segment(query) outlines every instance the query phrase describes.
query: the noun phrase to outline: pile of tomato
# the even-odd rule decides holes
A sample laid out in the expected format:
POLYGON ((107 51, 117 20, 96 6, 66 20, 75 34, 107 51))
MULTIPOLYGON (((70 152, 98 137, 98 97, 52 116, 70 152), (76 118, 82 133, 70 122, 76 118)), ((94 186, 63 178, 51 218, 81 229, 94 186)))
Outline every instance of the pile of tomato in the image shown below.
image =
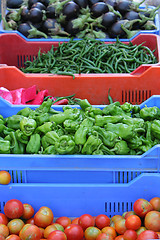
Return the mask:
POLYGON ((84 214, 79 217, 72 219, 66 216, 62 216, 58 218, 54 219, 54 215, 51 209, 46 206, 42 206, 36 213, 33 206, 28 203, 23 203, 17 199, 11 199, 7 201, 4 207, 4 213, 0 213, 0 240, 47 240, 114 240, 137 240, 156 239, 160 239, 160 197, 153 197, 150 201, 140 198, 135 201, 133 205, 133 211, 124 212, 122 215, 115 215, 110 218, 104 214, 100 214, 97 216, 92 216, 89 214, 84 214))

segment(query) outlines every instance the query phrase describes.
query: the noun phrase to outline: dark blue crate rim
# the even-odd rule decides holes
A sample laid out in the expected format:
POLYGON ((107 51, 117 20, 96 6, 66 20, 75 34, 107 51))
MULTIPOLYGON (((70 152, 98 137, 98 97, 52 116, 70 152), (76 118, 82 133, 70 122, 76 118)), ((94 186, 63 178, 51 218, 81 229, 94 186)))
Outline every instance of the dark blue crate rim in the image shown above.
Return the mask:
POLYGON ((12 184, 0 186, 0 212, 3 212, 3 208, 6 202, 11 199, 18 199, 24 203, 28 203, 32 205, 36 211, 42 206, 46 206, 51 208, 53 212, 55 218, 60 216, 77 217, 85 213, 91 214, 93 216, 100 214, 106 214, 110 217, 116 214, 122 214, 123 212, 133 210, 133 203, 139 198, 145 199, 149 201, 152 197, 160 196, 160 190, 159 186, 160 178, 160 174, 151 174, 145 173, 132 180, 130 183, 124 184, 114 184, 116 185, 108 184, 68 184, 64 183, 62 184, 44 183, 30 184, 32 183, 22 184, 12 184))
MULTIPOLYGON (((0 23, 0 34, 5 33, 15 33, 22 37, 24 39, 28 42, 51 42, 49 41, 56 42, 66 42, 70 41, 70 38, 47 38, 49 39, 41 38, 40 39, 38 38, 30 39, 25 37, 24 35, 17 31, 16 30, 14 31, 3 30, 2 25, 2 20, 0 23)), ((154 34, 159 35, 160 33, 160 24, 159 17, 158 13, 157 13, 154 21, 157 28, 158 29, 152 30, 142 30, 140 31, 131 38, 127 39, 121 39, 119 40, 123 42, 127 42, 131 41, 140 34, 154 34)), ((98 40, 108 42, 116 42, 116 39, 105 38, 103 39, 96 39, 98 40)), ((154 9, 156 7, 150 6, 147 7, 154 9)), ((80 40, 82 39, 76 38, 73 39, 76 40, 80 40)), ((142 9, 144 9, 144 7, 139 7, 142 9)))

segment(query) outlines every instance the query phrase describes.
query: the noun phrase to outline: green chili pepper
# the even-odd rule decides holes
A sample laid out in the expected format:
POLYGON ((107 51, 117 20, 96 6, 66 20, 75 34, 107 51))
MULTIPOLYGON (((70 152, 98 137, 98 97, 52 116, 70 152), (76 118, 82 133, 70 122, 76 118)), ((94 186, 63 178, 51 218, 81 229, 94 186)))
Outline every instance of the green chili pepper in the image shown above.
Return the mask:
POLYGON ((21 115, 25 117, 28 117, 32 110, 30 109, 32 108, 27 107, 25 108, 20 110, 17 114, 17 115, 21 115))
POLYGON ((134 118, 127 116, 122 119, 122 123, 129 125, 134 125, 136 129, 137 128, 144 128, 144 123, 145 123, 143 119, 141 118, 134 118))
POLYGON ((93 118, 96 116, 94 115, 102 115, 103 113, 101 109, 99 108, 89 107, 85 109, 85 115, 89 116, 93 118))
POLYGON ((85 126, 81 126, 76 130, 75 134, 74 139, 75 137, 75 142, 77 145, 81 145, 85 144, 88 132, 89 132, 89 128, 85 126))
POLYGON ((93 153, 98 147, 102 142, 101 139, 94 135, 90 135, 84 145, 81 152, 83 153, 81 154, 85 154, 89 155, 93 153))
POLYGON ((75 147, 75 143, 73 139, 69 136, 68 135, 64 135, 60 137, 59 137, 58 141, 55 144, 55 148, 58 154, 72 154, 72 151, 73 153, 75 147))
POLYGON ((118 155, 127 155, 128 154, 130 150, 128 146, 126 141, 122 140, 120 141, 119 141, 115 144, 114 149, 111 149, 111 151, 113 151, 118 155))
POLYGON ((23 117, 23 118, 20 122, 20 128, 23 133, 27 136, 31 136, 35 130, 37 125, 36 121, 34 119, 26 118, 28 117, 23 117))
POLYGON ((98 132, 98 133, 104 144, 105 145, 111 148, 114 147, 115 144, 119 137, 118 136, 118 135, 110 131, 106 131, 106 130, 98 126, 93 126, 93 128, 92 129, 98 132))
POLYGON ((82 110, 85 111, 86 108, 91 107, 93 106, 87 101, 89 100, 85 99, 82 99, 84 100, 80 100, 79 104, 82 110))
POLYGON ((42 125, 44 123, 49 121, 49 119, 50 115, 47 113, 43 113, 39 115, 36 117, 37 126, 38 125, 42 125))
POLYGON ((144 107, 144 108, 140 110, 140 117, 145 120, 152 120, 157 118, 160 117, 160 110, 159 108, 155 106, 156 107, 144 107))
POLYGON ((44 149, 43 154, 53 154, 53 155, 57 154, 56 149, 55 151, 55 146, 52 145, 48 146, 48 147, 44 149))
POLYGON ((67 109, 63 112, 58 113, 60 114, 55 114, 51 116, 50 116, 49 120, 52 122, 55 122, 56 124, 60 124, 64 122, 65 120, 69 119, 73 120, 77 119, 80 115, 81 114, 80 109, 76 109, 75 107, 74 109, 70 108, 72 109, 67 109))
POLYGON ((40 149, 41 145, 41 139, 39 134, 36 133, 31 135, 28 143, 26 147, 26 153, 33 154, 37 154, 40 149))
POLYGON ((123 116, 106 116, 96 115, 95 118, 95 125, 98 126, 102 127, 106 124, 111 123, 117 123, 122 122, 123 118, 123 116))
POLYGON ((78 121, 73 120, 69 119, 66 119, 63 124, 66 131, 67 130, 69 132, 75 132, 79 127, 80 122, 78 121))
POLYGON ((52 105, 52 99, 48 98, 46 102, 45 100, 35 111, 39 113, 48 113, 49 112, 52 105))
POLYGON ((9 136, 10 138, 10 147, 11 153, 16 154, 23 154, 25 149, 24 146, 24 144, 23 144, 17 140, 15 132, 10 132, 9 136))
POLYGON ((12 116, 5 119, 5 121, 7 125, 8 128, 17 129, 21 128, 20 127, 20 122, 24 117, 21 115, 12 115, 12 116))
POLYGON ((108 131, 110 131, 116 134, 120 137, 125 140, 127 140, 135 136, 135 132, 134 127, 133 125, 129 125, 121 123, 111 124, 113 123, 108 123, 105 128, 108 131))
POLYGON ((55 145, 55 144, 59 139, 59 135, 55 132, 57 131, 49 131, 51 132, 47 132, 42 138, 42 145, 44 149, 51 145, 55 145))
POLYGON ((129 139, 128 141, 128 145, 130 149, 135 149, 135 150, 139 148, 139 145, 140 147, 143 143, 141 139, 141 138, 136 135, 134 137, 129 139))
POLYGON ((28 136, 27 136, 19 129, 18 128, 15 132, 17 140, 22 143, 25 144, 29 143, 28 142, 28 136))
POLYGON ((4 140, 0 139, 0 154, 9 154, 10 152, 10 141, 6 140, 4 140))
POLYGON ((154 137, 158 139, 160 139, 160 120, 155 120, 157 119, 153 120, 153 122, 151 124, 151 131, 154 137))
POLYGON ((40 126, 39 126, 35 129, 35 133, 39 133, 42 134, 40 133, 46 134, 48 132, 52 131, 54 128, 54 124, 51 122, 45 122, 45 123, 40 126))

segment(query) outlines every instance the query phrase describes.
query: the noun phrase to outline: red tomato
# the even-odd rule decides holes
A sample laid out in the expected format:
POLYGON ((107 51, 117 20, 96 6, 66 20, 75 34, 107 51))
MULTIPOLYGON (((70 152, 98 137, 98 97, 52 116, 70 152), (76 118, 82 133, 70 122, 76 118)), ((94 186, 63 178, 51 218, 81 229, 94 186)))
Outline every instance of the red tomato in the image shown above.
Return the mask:
POLYGON ((65 233, 59 230, 58 230, 51 232, 48 237, 47 240, 67 240, 67 237, 65 233))
POLYGON ((5 240, 6 239, 1 233, 0 236, 0 240, 5 240))
POLYGON ((133 211, 128 211, 125 215, 124 217, 125 219, 130 216, 133 215, 135 215, 135 212, 133 211))
POLYGON ((120 235, 116 237, 115 240, 124 240, 124 236, 123 238, 124 235, 120 235))
POLYGON ((72 224, 78 224, 79 217, 75 218, 72 220, 72 224))
POLYGON ((104 214, 102 214, 98 215, 95 219, 95 225, 100 229, 101 229, 110 225, 110 221, 109 217, 104 214))
POLYGON ((33 214, 34 216, 34 211, 33 207, 29 204, 25 203, 24 205, 23 203, 24 211, 22 217, 23 219, 27 220, 31 218, 32 218, 33 214))
POLYGON ((39 227, 41 234, 41 239, 44 238, 44 228, 39 227))
POLYGON ((100 233, 96 239, 97 240, 114 240, 114 238, 112 236, 105 233, 100 233))
POLYGON ((26 224, 30 224, 34 225, 34 218, 31 218, 27 220, 26 223, 26 224))
POLYGON ((76 224, 71 224, 65 228, 64 233, 66 234, 67 238, 67 240, 76 240, 74 239, 78 240, 82 240, 82 239, 84 235, 83 230, 81 226, 76 224))
POLYGON ((137 234, 135 230, 128 229, 128 231, 127 229, 123 235, 124 240, 136 240, 137 238, 137 234))
POLYGON ((80 216, 78 222, 78 223, 83 229, 84 230, 88 228, 88 227, 92 227, 95 226, 95 221, 94 217, 93 217, 89 214, 84 214, 80 216))
POLYGON ((58 218, 57 218, 55 222, 56 223, 57 223, 63 226, 64 228, 64 229, 69 225, 71 224, 71 219, 69 217, 63 216, 58 218))
POLYGON ((60 231, 64 232, 64 227, 58 223, 52 223, 52 226, 53 224, 56 228, 56 230, 60 230, 60 231))
POLYGON ((141 227, 135 232, 137 232, 137 236, 138 235, 142 232, 146 230, 148 230, 143 226, 141 227))
POLYGON ((114 223, 119 220, 123 219, 124 218, 120 215, 115 215, 111 218, 111 222, 115 222, 114 223))
POLYGON ((39 227, 40 227, 44 228, 48 226, 52 223, 54 218, 52 210, 49 208, 44 206, 43 208, 42 206, 34 216, 34 224, 38 226, 39 227))
POLYGON ((123 235, 121 234, 125 234, 124 233, 127 229, 125 225, 125 221, 127 220, 124 219, 122 219, 118 221, 115 223, 115 229, 117 233, 123 235))
POLYGON ((35 225, 29 224, 25 224, 21 230, 19 234, 19 236, 21 239, 22 240, 39 240, 41 237, 41 232, 39 228, 35 225))
POLYGON ((89 227, 85 230, 84 235, 86 240, 96 240, 96 238, 99 237, 97 236, 101 234, 100 228, 99 230, 97 227, 89 227))
POLYGON ((0 184, 5 185, 9 184, 11 180, 11 176, 9 172, 6 171, 2 171, 1 169, 0 174, 0 184))
POLYGON ((147 213, 144 220, 144 226, 149 230, 156 231, 154 232, 159 232, 160 230, 160 212, 156 211, 151 211, 147 213))
POLYGON ((9 234, 9 229, 6 225, 2 224, 0 224, 0 234, 1 234, 6 238, 9 234))
POLYGON ((160 197, 155 197, 151 199, 150 202, 153 207, 154 210, 159 211, 160 211, 160 197))
POLYGON ((54 231, 59 230, 55 227, 57 226, 54 226, 53 224, 48 226, 44 229, 44 238, 48 238, 49 234, 54 231))
POLYGON ((153 207, 150 202, 144 199, 139 199, 135 201, 133 207, 133 209, 136 214, 137 215, 143 218, 149 211, 153 210, 153 207))
POLYGON ((127 217, 125 223, 127 229, 138 230, 141 226, 141 220, 139 216, 135 215, 131 215, 127 217))
POLYGON ((19 218, 23 215, 24 209, 22 202, 16 199, 12 199, 8 201, 7 201, 4 207, 4 212, 7 217, 11 219, 19 218))
POLYGON ((7 225, 9 229, 10 234, 14 234, 18 235, 20 231, 24 225, 24 222, 20 219, 11 219, 13 220, 9 221, 8 225, 7 225))
POLYGON ((117 235, 116 230, 112 227, 108 226, 106 227, 105 227, 101 230, 103 234, 104 233, 105 233, 112 236, 114 239, 117 235))
POLYGON ((1 213, 0 214, 0 224, 2 224, 7 225, 9 220, 8 219, 5 214, 1 213))
POLYGON ((13 234, 9 235, 6 239, 7 240, 20 240, 20 237, 18 235, 13 234))
POLYGON ((154 239, 158 239, 158 234, 155 232, 151 230, 148 230, 141 232, 138 236, 137 240, 143 240, 154 239))

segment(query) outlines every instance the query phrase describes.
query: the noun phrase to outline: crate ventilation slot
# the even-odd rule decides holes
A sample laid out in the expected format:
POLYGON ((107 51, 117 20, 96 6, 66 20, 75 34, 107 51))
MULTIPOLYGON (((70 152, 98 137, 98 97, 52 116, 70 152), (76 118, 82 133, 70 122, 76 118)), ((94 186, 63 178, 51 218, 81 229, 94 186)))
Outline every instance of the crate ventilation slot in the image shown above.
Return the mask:
POLYGON ((122 212, 131 211, 133 210, 133 202, 125 202, 121 201, 123 202, 105 202, 105 211, 107 215, 108 216, 110 217, 114 215, 120 215, 124 213, 122 212))
POLYGON ((122 100, 123 104, 125 102, 129 102, 134 104, 138 103, 137 104, 141 103, 146 100, 152 95, 151 90, 134 90, 136 91, 130 90, 126 90, 122 91, 122 100))
POLYGON ((24 62, 28 60, 31 61, 33 61, 36 57, 37 59, 37 56, 29 55, 17 55, 17 66, 20 68, 24 66, 24 62))
POLYGON ((11 182, 14 183, 25 183, 26 182, 25 179, 25 175, 24 171, 9 170, 8 172, 10 173, 11 177, 11 182))

